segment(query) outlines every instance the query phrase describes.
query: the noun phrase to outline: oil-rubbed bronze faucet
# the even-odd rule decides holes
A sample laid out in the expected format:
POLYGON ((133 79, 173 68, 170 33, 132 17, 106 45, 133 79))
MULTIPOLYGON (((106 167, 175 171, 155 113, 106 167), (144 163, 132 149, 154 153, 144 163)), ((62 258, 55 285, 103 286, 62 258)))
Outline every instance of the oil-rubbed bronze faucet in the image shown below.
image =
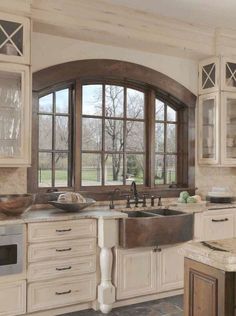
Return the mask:
POLYGON ((113 192, 112 191, 111 200, 109 206, 110 209, 114 209, 115 208, 114 201, 115 196, 117 192, 119 192, 119 196, 120 196, 121 190, 119 188, 115 188, 113 192))

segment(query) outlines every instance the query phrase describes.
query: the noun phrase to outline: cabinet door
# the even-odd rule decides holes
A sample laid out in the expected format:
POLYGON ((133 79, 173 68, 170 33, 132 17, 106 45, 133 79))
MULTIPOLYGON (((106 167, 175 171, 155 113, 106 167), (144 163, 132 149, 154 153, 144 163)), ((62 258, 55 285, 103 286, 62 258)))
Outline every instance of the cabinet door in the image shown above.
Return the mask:
POLYGON ((15 167, 24 165, 29 167, 30 163, 31 125, 31 113, 29 105, 29 97, 30 93, 29 86, 29 68, 26 66, 6 64, 0 64, 0 140, 0 167, 15 167))
POLYGON ((203 61, 199 63, 199 94, 210 93, 218 90, 219 88, 219 58, 215 57, 216 58, 211 58, 203 61))
POLYGON ((221 89, 224 91, 232 91, 236 92, 236 59, 222 57, 221 62, 221 89))
POLYGON ((222 165, 227 165, 236 166, 236 97, 235 93, 230 93, 224 92, 226 93, 222 93, 221 102, 221 124, 222 128, 221 129, 221 155, 222 165))
POLYGON ((18 281, 10 283, 4 283, 0 285, 0 316, 11 316, 25 314, 26 312, 26 282, 27 281, 23 280, 22 281, 18 281))
POLYGON ((234 236, 234 214, 231 212, 226 212, 220 211, 218 212, 209 212, 208 211, 209 215, 204 215, 203 219, 204 235, 204 240, 215 240, 220 239, 233 238, 234 236))
POLYGON ((198 150, 199 150, 198 155, 200 164, 217 164, 219 161, 219 98, 218 93, 214 93, 210 94, 199 96, 198 115, 198 145, 199 143, 198 150))
POLYGON ((28 18, 5 14, 1 13, 0 16, 0 60, 9 62, 25 64, 30 64, 30 21, 28 18))
POLYGON ((161 251, 157 253, 158 259, 157 272, 158 292, 173 290, 183 288, 184 270, 184 257, 179 251, 181 246, 174 246, 172 247, 168 247, 160 249, 161 251))
POLYGON ((152 249, 148 248, 142 248, 140 249, 137 248, 133 249, 116 249, 116 261, 117 265, 116 270, 117 278, 116 282, 117 290, 117 299, 125 299, 134 297, 138 296, 151 294, 156 292, 156 253, 154 253, 152 249))

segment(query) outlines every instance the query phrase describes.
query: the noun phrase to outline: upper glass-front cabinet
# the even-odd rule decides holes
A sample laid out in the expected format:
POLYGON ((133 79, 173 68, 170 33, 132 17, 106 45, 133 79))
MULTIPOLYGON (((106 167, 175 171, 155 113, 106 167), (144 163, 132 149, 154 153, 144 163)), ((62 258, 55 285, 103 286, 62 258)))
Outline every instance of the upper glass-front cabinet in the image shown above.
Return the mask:
POLYGON ((2 63, 0 66, 0 167, 30 165, 30 138, 31 140, 30 123, 31 119, 29 103, 29 69, 27 66, 2 63))
POLYGON ((213 92, 218 90, 219 88, 219 59, 217 58, 211 58, 204 61, 199 64, 199 92, 200 94, 213 92))
POLYGON ((219 145, 218 137, 219 125, 219 114, 218 93, 214 93, 210 94, 199 96, 198 122, 198 136, 199 144, 198 148, 199 152, 199 163, 208 164, 217 164, 219 161, 218 147, 219 145))
POLYGON ((0 13, 0 60, 9 62, 26 64, 30 64, 30 20, 27 18, 13 16, 0 13))
POLYGON ((221 90, 226 91, 232 91, 236 92, 236 59, 222 57, 221 62, 221 90))
POLYGON ((222 128, 221 129, 221 160, 222 164, 227 165, 234 165, 235 167, 236 159, 236 93, 224 92, 221 97, 221 102, 224 106, 221 107, 222 128))

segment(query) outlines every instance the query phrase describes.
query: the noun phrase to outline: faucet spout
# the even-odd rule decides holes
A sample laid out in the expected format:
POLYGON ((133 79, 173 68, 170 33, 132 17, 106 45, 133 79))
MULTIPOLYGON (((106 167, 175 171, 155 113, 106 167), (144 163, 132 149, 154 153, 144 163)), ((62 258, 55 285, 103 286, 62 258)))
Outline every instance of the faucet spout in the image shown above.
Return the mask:
POLYGON ((131 191, 134 198, 137 199, 138 197, 137 187, 135 182, 134 180, 131 184, 131 191))

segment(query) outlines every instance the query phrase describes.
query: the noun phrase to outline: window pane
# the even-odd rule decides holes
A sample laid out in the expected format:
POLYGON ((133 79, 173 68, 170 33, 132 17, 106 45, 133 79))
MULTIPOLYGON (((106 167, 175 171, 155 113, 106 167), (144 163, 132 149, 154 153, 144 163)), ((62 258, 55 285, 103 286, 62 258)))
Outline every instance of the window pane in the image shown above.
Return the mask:
POLYGON ((143 184, 144 182, 144 156, 140 154, 141 155, 133 154, 127 154, 126 159, 126 168, 127 172, 126 173, 126 184, 130 185, 132 181, 136 181, 137 184, 143 184))
POLYGON ((176 124, 169 124, 165 125, 167 126, 167 137, 166 141, 167 147, 167 152, 176 152, 176 124))
POLYGON ((52 116, 48 115, 39 115, 39 149, 52 149, 52 116))
POLYGON ((164 124, 162 123, 156 123, 155 126, 155 134, 156 146, 155 151, 158 152, 164 152, 164 124))
POLYGON ((97 186, 101 185, 102 180, 101 161, 101 155, 99 154, 82 154, 82 185, 85 186, 97 186))
POLYGON ((96 115, 101 116, 102 114, 102 85, 84 85, 82 88, 82 114, 91 115, 96 115))
POLYGON ((124 143, 123 142, 123 122, 122 120, 118 120, 106 119, 105 122, 105 150, 110 151, 122 151, 124 143))
POLYGON ((130 118, 137 118, 142 119, 144 116, 144 93, 133 89, 127 88, 127 117, 130 118))
POLYGON ((126 130, 126 150, 129 151, 145 151, 144 144, 144 124, 143 122, 127 121, 126 130))
POLYGON ((57 91, 56 94, 56 112, 59 113, 68 113, 69 111, 69 89, 62 89, 64 90, 57 91))
POLYGON ((102 146, 102 121, 101 119, 87 118, 83 118, 82 121, 82 149, 85 150, 101 150, 102 146))
POLYGON ((171 184, 172 182, 176 183, 177 182, 176 175, 176 164, 177 162, 176 155, 167 155, 166 158, 166 182, 167 184, 171 184))
POLYGON ((68 117, 66 116, 55 116, 56 122, 55 121, 56 127, 55 139, 56 138, 55 146, 57 150, 68 150, 68 117))
POLYGON ((156 155, 155 158, 155 184, 164 184, 164 176, 165 178, 164 169, 164 155, 156 155))
POLYGON ((39 112, 52 112, 53 110, 53 94, 49 94, 43 97, 39 98, 39 112))
POLYGON ((118 117, 122 117, 124 114, 124 88, 119 86, 110 85, 106 85, 105 88, 105 116, 118 117))
POLYGON ((41 153, 40 151, 39 156, 38 175, 38 183, 39 187, 51 187, 52 185, 52 154, 50 153, 41 153))
POLYGON ((68 185, 68 154, 64 153, 55 153, 55 186, 58 187, 67 187, 68 185))
POLYGON ((108 185, 122 185, 123 183, 123 154, 121 153, 119 154, 111 154, 105 155, 105 184, 108 185))
POLYGON ((163 121, 164 120, 165 106, 163 102, 157 99, 156 98, 155 107, 155 113, 156 117, 154 118, 157 120, 163 121))
POLYGON ((176 121, 176 111, 169 106, 167 106, 167 121, 176 121))

